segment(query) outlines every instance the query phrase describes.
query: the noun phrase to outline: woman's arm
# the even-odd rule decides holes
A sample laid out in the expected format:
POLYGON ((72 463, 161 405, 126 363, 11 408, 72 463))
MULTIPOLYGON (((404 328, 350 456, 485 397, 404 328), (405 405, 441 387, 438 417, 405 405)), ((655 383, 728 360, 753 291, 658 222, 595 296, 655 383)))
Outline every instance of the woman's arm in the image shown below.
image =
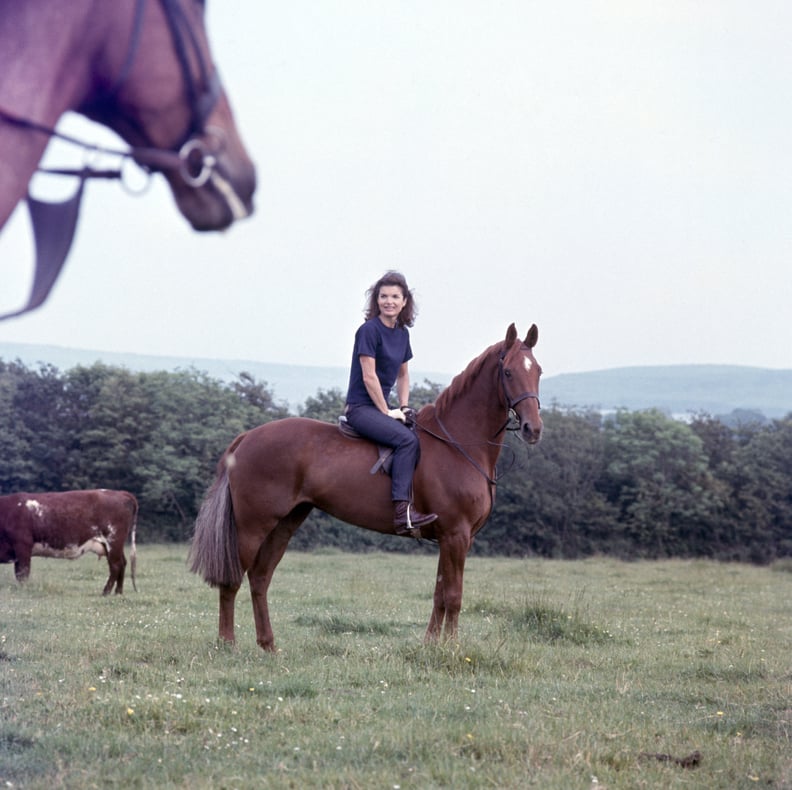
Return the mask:
POLYGON ((407 406, 409 402, 410 388, 410 380, 409 375, 408 362, 404 362, 400 367, 396 381, 396 388, 399 407, 407 406))
POLYGON ((382 413, 389 414, 389 409, 382 392, 382 387, 376 374, 376 367, 375 358, 370 356, 360 355, 359 359, 361 367, 363 380, 364 384, 369 395, 374 404, 382 413))

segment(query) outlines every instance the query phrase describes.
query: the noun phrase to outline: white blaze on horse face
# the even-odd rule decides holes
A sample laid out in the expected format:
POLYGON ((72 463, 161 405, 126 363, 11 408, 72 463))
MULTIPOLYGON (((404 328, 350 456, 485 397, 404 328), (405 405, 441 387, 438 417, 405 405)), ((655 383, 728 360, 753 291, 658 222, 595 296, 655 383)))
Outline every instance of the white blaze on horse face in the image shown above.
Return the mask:
POLYGON ((526 356, 523 359, 524 366, 527 372, 531 371, 533 365, 531 360, 526 356))

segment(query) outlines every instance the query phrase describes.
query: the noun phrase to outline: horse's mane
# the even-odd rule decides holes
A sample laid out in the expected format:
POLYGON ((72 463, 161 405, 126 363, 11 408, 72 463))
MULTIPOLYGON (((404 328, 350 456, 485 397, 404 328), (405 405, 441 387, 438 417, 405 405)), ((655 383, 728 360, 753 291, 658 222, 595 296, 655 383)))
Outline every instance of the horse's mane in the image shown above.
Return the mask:
POLYGON ((449 385, 440 393, 435 401, 435 408, 442 412, 446 410, 455 400, 465 395, 471 387, 473 382, 477 378, 488 359, 495 353, 500 353, 504 344, 503 340, 486 349, 469 363, 463 371, 454 377, 449 385))

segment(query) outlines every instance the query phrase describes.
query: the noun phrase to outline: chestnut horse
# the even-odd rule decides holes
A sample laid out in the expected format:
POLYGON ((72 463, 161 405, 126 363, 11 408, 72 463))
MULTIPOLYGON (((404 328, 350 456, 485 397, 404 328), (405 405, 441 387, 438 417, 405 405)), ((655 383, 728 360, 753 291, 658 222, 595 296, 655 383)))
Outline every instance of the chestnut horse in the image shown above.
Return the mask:
MULTIPOLYGON (((204 27, 203 0, 16 0, 0 3, 0 230, 23 197, 51 136, 60 137, 94 152, 104 150, 56 133, 54 127, 65 112, 75 111, 114 130, 132 147, 128 152, 113 152, 135 160, 147 171, 160 171, 168 181, 180 211, 196 230, 219 230, 251 212, 256 173, 240 139, 212 59, 204 27)), ((73 175, 96 175, 87 168, 73 175)))
MULTIPOLYGON (((293 534, 315 506, 348 523, 382 533, 394 534, 389 478, 369 472, 378 455, 372 443, 343 436, 336 426, 311 419, 289 418, 265 424, 238 436, 225 451, 197 519, 190 554, 190 569, 219 590, 219 637, 234 642, 234 601, 246 572, 250 583, 258 645, 267 651, 275 649, 266 596, 274 572, 293 534)), ((502 447, 501 438, 513 411, 519 420, 519 436, 530 445, 539 441, 542 430, 538 392, 541 369, 532 352, 539 335, 534 324, 521 342, 512 323, 504 340, 483 351, 438 397, 434 404, 423 407, 416 416, 422 452, 414 480, 415 505, 419 511, 438 513, 438 520, 422 529, 422 537, 438 542, 439 556, 433 608, 424 641, 456 637, 462 598, 464 564, 475 535, 487 520, 494 503, 495 467, 502 447)))

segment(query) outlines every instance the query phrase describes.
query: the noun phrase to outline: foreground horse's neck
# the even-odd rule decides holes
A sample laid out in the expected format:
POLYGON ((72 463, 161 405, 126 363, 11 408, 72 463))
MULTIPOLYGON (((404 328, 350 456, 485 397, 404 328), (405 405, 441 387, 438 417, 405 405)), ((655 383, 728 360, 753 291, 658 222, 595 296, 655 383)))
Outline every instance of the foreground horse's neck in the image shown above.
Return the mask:
POLYGON ((498 363, 503 344, 495 344, 470 363, 441 394, 435 403, 435 415, 453 436, 454 440, 468 447, 482 457, 491 457, 493 465, 500 451, 497 434, 508 418, 508 411, 499 392, 498 363))
MULTIPOLYGON (((34 0, 23 2, 5 2, 0 13, 0 107, 17 116, 47 126, 54 126, 63 113, 79 105, 90 86, 90 66, 96 50, 90 31, 97 30, 97 24, 89 24, 93 3, 60 0, 45 3, 34 0)), ((47 136, 0 122, 0 150, 13 151, 14 155, 0 158, 0 229, 15 206, 23 196, 49 141, 47 136)))

